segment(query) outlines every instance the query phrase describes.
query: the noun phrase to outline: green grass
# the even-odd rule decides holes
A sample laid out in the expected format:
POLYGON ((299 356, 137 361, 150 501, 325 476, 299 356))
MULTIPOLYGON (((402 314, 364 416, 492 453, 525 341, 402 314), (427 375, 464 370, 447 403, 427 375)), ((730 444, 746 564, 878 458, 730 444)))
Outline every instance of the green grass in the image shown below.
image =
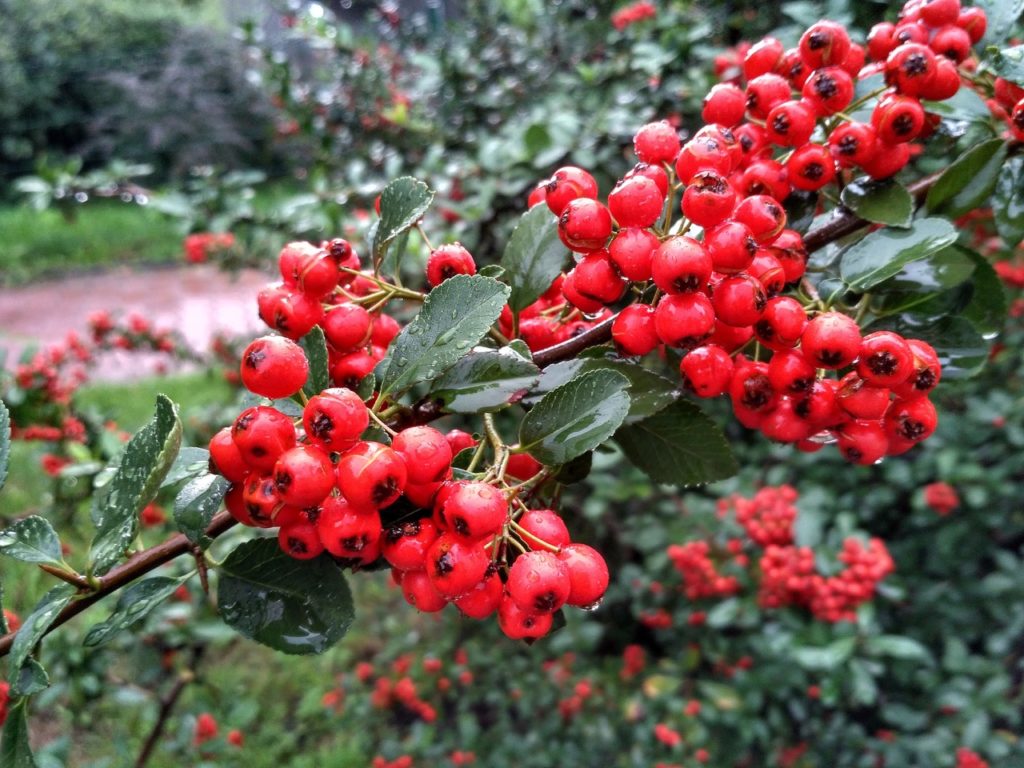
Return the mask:
POLYGON ((73 220, 66 219, 56 210, 37 211, 27 207, 0 207, 0 285, 10 286, 45 277, 57 277, 80 271, 119 264, 155 263, 173 261, 180 258, 182 236, 178 223, 152 210, 114 201, 95 201, 77 209, 73 220))

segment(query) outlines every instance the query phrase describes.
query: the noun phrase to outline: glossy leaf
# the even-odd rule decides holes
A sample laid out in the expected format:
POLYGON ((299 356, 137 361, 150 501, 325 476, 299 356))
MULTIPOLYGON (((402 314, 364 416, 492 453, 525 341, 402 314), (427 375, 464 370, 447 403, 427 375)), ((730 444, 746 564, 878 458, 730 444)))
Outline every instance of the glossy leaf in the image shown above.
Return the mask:
POLYGON ((521 424, 519 435, 520 447, 527 451, 543 464, 554 465, 563 464, 603 443, 622 423, 629 411, 630 399, 627 393, 629 382, 625 376, 612 370, 600 370, 586 373, 549 392, 530 411, 521 424))
POLYGON ((29 657, 22 665, 11 685, 10 692, 17 696, 32 696, 46 689, 49 685, 49 678, 45 669, 36 659, 29 657))
POLYGON ((895 180, 873 181, 864 177, 855 180, 844 188, 841 195, 841 203, 864 220, 904 228, 911 226, 913 215, 913 199, 905 187, 895 180))
POLYGON ((193 543, 203 548, 209 546, 210 540, 205 534, 214 514, 220 506, 230 486, 229 481, 219 475, 205 474, 192 480, 182 488, 175 500, 174 507, 174 517, 177 528, 193 543))
POLYGON ((329 371, 328 352, 325 336, 321 327, 317 325, 299 341, 304 351, 309 364, 309 372, 306 384, 303 387, 303 392, 310 397, 318 394, 325 389, 331 386, 329 371))
POLYGON ((539 380, 540 368, 508 347, 499 350, 485 349, 475 350, 460 360, 445 374, 435 382, 430 395, 438 400, 446 411, 457 413, 478 413, 498 410, 521 399, 539 380))
POLYGON ((968 320, 983 336, 992 337, 1003 330, 1008 312, 1008 303, 1005 285, 999 277, 989 260, 979 254, 967 251, 976 266, 971 283, 971 297, 966 306, 961 310, 960 315, 968 320))
POLYGON ((534 403, 548 392, 582 374, 598 370, 610 370, 625 376, 630 384, 630 410, 625 423, 631 423, 648 417, 668 406, 676 399, 677 385, 662 376, 639 365, 619 359, 595 355, 591 357, 581 357, 550 365, 544 369, 537 385, 526 398, 526 403, 534 403))
POLYGON ((973 146, 954 161, 942 174, 928 192, 926 203, 929 213, 939 212, 954 218, 982 205, 988 198, 995 186, 1007 152, 1007 145, 1003 140, 997 138, 973 146))
POLYGON ((206 448, 188 446, 181 448, 171 468, 161 484, 161 488, 165 488, 192 477, 208 472, 210 453, 206 448))
POLYGON ((90 627, 82 643, 88 647, 94 647, 105 643, 122 631, 129 628, 146 617, 154 608, 173 595, 176 590, 193 575, 192 574, 178 578, 159 576, 136 582, 121 592, 113 611, 107 619, 90 627))
POLYGON ((120 560, 137 535, 140 511, 152 501, 174 462, 181 444, 182 428, 177 406, 164 395, 158 395, 155 415, 150 422, 139 430, 128 443, 112 479, 94 499, 92 518, 97 530, 90 553, 91 571, 101 576, 120 560))
POLYGON ((29 740, 29 732, 27 720, 27 699, 22 698, 9 709, 0 740, 0 766, 7 768, 38 768, 29 740))
POLYGON ((479 342, 499 316, 509 294, 509 288, 495 279, 481 276, 454 275, 435 288, 427 297, 419 314, 405 327, 394 341, 381 381, 381 394, 401 393, 417 383, 434 379, 453 365, 479 342))
POLYGON ((939 218, 928 218, 915 221, 911 229, 901 230, 887 228, 872 232, 846 249, 842 254, 839 267, 841 276, 851 291, 862 292, 899 273, 904 266, 913 261, 925 258, 953 243, 957 236, 956 230, 949 221, 939 218))
POLYGON ((45 634, 63 608, 70 603, 75 594, 75 588, 67 584, 60 584, 46 593, 24 620, 12 643, 8 663, 8 680, 14 684, 22 666, 29 657, 37 643, 45 634))
POLYGON ((63 557, 59 537, 48 520, 38 516, 31 516, 16 521, 0 534, 0 554, 28 563, 45 563, 53 565, 62 565, 63 557))
POLYGON ((992 68, 999 76, 1016 84, 1024 86, 1024 45, 1018 45, 995 52, 991 62, 992 68))
POLYGON ((401 177, 389 183, 382 192, 380 198, 380 218, 372 238, 372 252, 374 265, 380 265, 389 244, 419 221, 427 211, 435 194, 422 182, 410 177, 401 177))
POLYGON ((524 214, 511 234, 502 257, 501 264, 505 271, 505 279, 511 286, 509 305, 514 312, 520 311, 532 303, 546 290, 561 272, 569 253, 558 237, 557 219, 545 205, 536 205, 524 214))
POLYGON ((839 667, 850 658, 855 647, 856 639, 847 637, 836 640, 827 646, 819 647, 797 647, 792 650, 791 655, 794 661, 800 666, 813 671, 828 671, 839 667))
POLYGON ((0 399, 0 490, 5 484, 8 473, 11 439, 10 416, 5 403, 0 399))
POLYGON ((993 210, 997 232, 1007 244, 1018 243, 1024 240, 1024 157, 1014 157, 1007 161, 1000 172, 993 195, 993 210))
POLYGON ((973 4, 986 11, 987 23, 984 43, 988 44, 1004 42, 1013 32, 1016 23, 1024 12, 1024 0, 978 0, 973 4))
POLYGON ((918 641, 910 637, 891 635, 878 635, 868 637, 864 648, 869 654, 905 660, 914 660, 932 664, 934 661, 928 649, 918 641))
POLYGON ((302 562, 284 553, 275 538, 263 538, 242 543, 230 554, 221 567, 218 594, 219 609, 224 621, 244 636, 280 651, 291 654, 318 654, 335 644, 346 632, 354 617, 351 594, 343 573, 328 555, 302 562))
POLYGON ((737 472, 738 467, 727 442, 717 424, 692 403, 681 400, 648 418, 620 429, 614 438, 631 462, 657 482, 685 486, 702 484, 729 477, 737 472))

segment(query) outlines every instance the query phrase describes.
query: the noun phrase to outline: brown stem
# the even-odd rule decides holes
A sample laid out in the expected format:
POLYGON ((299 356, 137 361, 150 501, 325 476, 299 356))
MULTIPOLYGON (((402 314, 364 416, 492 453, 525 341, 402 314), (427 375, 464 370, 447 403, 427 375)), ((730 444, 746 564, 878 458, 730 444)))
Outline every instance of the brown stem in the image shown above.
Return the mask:
POLYGON ((161 700, 157 718, 141 750, 135 763, 135 768, 145 768, 163 733, 165 727, 174 707, 187 685, 196 678, 192 669, 186 669, 181 672, 170 691, 161 700))
MULTIPOLYGON (((138 578, 175 559, 180 556, 191 552, 192 545, 184 534, 179 534, 158 545, 135 554, 124 563, 98 579, 98 585, 94 590, 71 602, 58 615, 44 634, 48 634, 102 599, 138 578)), ((211 538, 215 538, 236 524, 234 518, 225 511, 215 516, 206 532, 211 538)), ((16 633, 10 633, 0 637, 0 657, 6 656, 10 651, 16 633)))
POLYGON ((93 588, 86 578, 79 574, 59 567, 47 564, 39 564, 39 568, 45 572, 75 586, 80 590, 89 591, 93 588))

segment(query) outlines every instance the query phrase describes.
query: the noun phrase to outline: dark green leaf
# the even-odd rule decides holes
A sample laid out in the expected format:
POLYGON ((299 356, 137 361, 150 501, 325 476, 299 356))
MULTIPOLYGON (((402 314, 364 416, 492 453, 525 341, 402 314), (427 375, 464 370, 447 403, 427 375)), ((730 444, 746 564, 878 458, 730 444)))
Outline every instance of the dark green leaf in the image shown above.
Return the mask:
POLYGON ((428 295, 420 312, 401 332, 395 340, 381 382, 381 394, 401 393, 416 383, 432 380, 448 369, 478 343, 498 317, 509 295, 509 287, 493 279, 481 276, 456 275, 441 283, 428 295))
POLYGON ((963 317, 922 318, 910 312, 890 318, 885 318, 870 326, 871 330, 892 330, 908 338, 920 339, 933 346, 942 364, 942 380, 967 378, 978 373, 988 359, 989 345, 970 321, 963 317))
POLYGON ((445 410, 457 413, 475 413, 495 411, 519 400, 540 378, 540 369, 529 360, 520 356, 507 346, 499 350, 483 349, 472 352, 460 360, 446 373, 435 382, 430 395, 442 403, 445 410))
POLYGON ((53 588, 38 602, 29 616, 25 618, 12 644, 9 657, 8 675, 10 682, 15 683, 22 666, 29 657, 35 646, 44 635, 60 612, 72 599, 76 591, 71 585, 62 584, 53 588))
POLYGON ((390 182, 380 195, 380 218, 372 239, 372 252, 374 265, 379 266, 390 243, 398 236, 412 227, 424 216, 435 194, 424 183, 411 177, 402 177, 390 182))
POLYGON ((331 386, 329 371, 328 354, 324 331, 317 325, 299 341, 309 362, 309 375, 302 391, 310 398, 331 386))
POLYGON ((550 365, 544 369, 537 386, 533 388, 526 399, 526 403, 534 403, 548 392, 582 374, 599 370, 611 370, 625 376, 630 384, 630 409, 626 422, 630 423, 646 418, 668 406, 676 399, 676 385, 658 374, 639 365, 615 358, 593 356, 577 358, 550 365))
POLYGON ((686 486, 706 483, 732 476, 739 469, 729 447, 717 424, 692 403, 681 400, 639 423, 621 428, 615 438, 630 461, 657 482, 686 486))
POLYGON ((797 647, 792 649, 791 656, 795 662, 806 669, 814 671, 826 671, 834 669, 843 664, 852 655, 855 645, 855 638, 840 638, 827 646, 821 647, 797 647))
POLYGON ((960 316, 966 318, 984 337, 990 337, 1000 332, 1004 327, 1008 311, 1008 303, 1005 287, 989 260, 976 253, 964 250, 975 263, 975 270, 971 283, 971 297, 968 303, 960 312, 960 316))
POLYGON ((987 18, 986 33, 984 39, 985 43, 999 43, 1005 41, 1013 32, 1016 23, 1024 10, 1024 0, 978 0, 974 4, 984 10, 987 18))
POLYGON ((556 218, 545 205, 536 205, 521 217, 508 242, 502 257, 501 266, 505 269, 507 282, 511 283, 510 308, 517 313, 532 303, 546 290, 560 273, 568 257, 568 251, 559 238, 556 218))
POLYGON ((864 177, 855 180, 844 188, 841 195, 842 204, 863 219, 876 223, 905 228, 910 226, 913 218, 913 199, 905 187, 895 180, 873 181, 864 177))
POLYGON ((859 659, 852 659, 849 665, 852 697, 855 703, 866 706, 872 705, 878 700, 878 689, 869 667, 865 662, 859 659))
POLYGON ((318 559, 303 561, 292 558, 283 552, 275 538, 263 538, 242 543, 230 554, 222 566, 218 594, 220 612, 226 623, 248 638, 289 654, 318 654, 335 644, 346 632, 354 617, 351 595, 343 573, 329 556, 323 554, 318 559))
POLYGON ((192 543, 204 548, 209 546, 210 540, 205 533, 214 514, 221 504, 225 495, 230 487, 229 481, 219 475, 205 474, 192 480, 181 489, 174 503, 174 517, 177 527, 192 543))
POLYGON ((120 595, 113 611, 107 619, 91 627, 83 640, 83 644, 88 647, 94 647, 105 643, 119 633, 145 618, 152 610, 169 597, 193 575, 191 574, 178 578, 159 576, 136 582, 123 591, 120 595))
POLYGON ((926 203, 929 213, 940 213, 955 218, 982 205, 992 193, 1006 156, 1007 146, 1003 140, 997 138, 973 146, 956 159, 942 174, 928 192, 926 203))
POLYGON ((11 693, 18 696, 31 696, 44 690, 49 686, 49 678, 47 672, 38 661, 30 657, 24 662, 11 686, 11 693))
POLYGON ((1021 242, 1024 238, 1024 156, 1009 159, 1000 172, 993 197, 993 209, 996 227, 999 234, 1008 245, 1021 242))
POLYGON ((553 465, 563 464, 580 455, 595 448, 609 438, 622 423, 629 411, 628 378, 612 370, 599 370, 586 373, 549 392, 530 411, 521 424, 519 435, 520 447, 526 450, 543 464, 553 465))
POLYGON ((95 497, 92 512, 92 518, 97 530, 90 552, 91 572, 101 575, 119 561, 137 536, 139 512, 152 501, 174 462, 181 444, 182 428, 177 406, 164 395, 158 395, 155 415, 150 422, 136 433, 126 446, 115 474, 100 494, 95 497))
POLYGON ((914 222, 911 229, 901 230, 886 228, 872 232, 846 249, 841 256, 840 275, 852 291, 862 292, 899 273, 906 264, 926 257, 955 242, 957 231, 949 221, 939 218, 926 218, 914 222))
POLYGON ((9 413, 5 403, 0 399, 0 490, 4 487, 7 478, 9 463, 11 430, 9 413))
POLYGON ((891 635, 875 635, 867 638, 865 648, 869 654, 905 660, 915 660, 925 662, 930 664, 934 661, 929 650, 918 641, 910 637, 891 635))
POLYGON ((208 471, 210 455, 208 449, 190 446, 181 448, 171 468, 161 484, 161 488, 169 487, 185 479, 204 473, 208 471))
POLYGON ((954 245, 931 255, 925 259, 906 264, 898 274, 874 288, 873 293, 905 293, 928 294, 950 289, 967 281, 975 271, 975 263, 967 249, 954 245))
POLYGON ((0 764, 5 768, 38 768, 30 745, 27 718, 27 699, 22 698, 10 708, 0 741, 0 764))
POLYGON ((993 69, 999 76, 1016 84, 1024 86, 1024 45, 1016 45, 1016 46, 1000 50, 993 55, 991 63, 993 69))
POLYGON ((48 520, 38 516, 30 516, 17 521, 7 529, 0 533, 0 554, 25 562, 58 565, 62 564, 63 558, 59 537, 48 520))
POLYGON ((553 478, 558 482, 566 485, 580 482, 588 477, 592 468, 593 458, 593 452, 589 451, 562 465, 553 478))

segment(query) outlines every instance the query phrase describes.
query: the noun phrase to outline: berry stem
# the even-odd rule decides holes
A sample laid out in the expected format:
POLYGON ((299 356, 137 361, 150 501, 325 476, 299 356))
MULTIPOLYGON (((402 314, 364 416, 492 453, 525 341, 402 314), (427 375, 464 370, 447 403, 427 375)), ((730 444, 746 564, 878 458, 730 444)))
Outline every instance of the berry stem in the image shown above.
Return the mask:
POLYGON ((371 420, 375 422, 380 428, 392 438, 397 437, 398 432, 392 428, 372 409, 367 409, 367 412, 371 420))
POLYGON ((519 536, 529 543, 535 544, 556 554, 560 552, 561 548, 535 536, 516 522, 512 521, 510 526, 515 532, 519 536))

